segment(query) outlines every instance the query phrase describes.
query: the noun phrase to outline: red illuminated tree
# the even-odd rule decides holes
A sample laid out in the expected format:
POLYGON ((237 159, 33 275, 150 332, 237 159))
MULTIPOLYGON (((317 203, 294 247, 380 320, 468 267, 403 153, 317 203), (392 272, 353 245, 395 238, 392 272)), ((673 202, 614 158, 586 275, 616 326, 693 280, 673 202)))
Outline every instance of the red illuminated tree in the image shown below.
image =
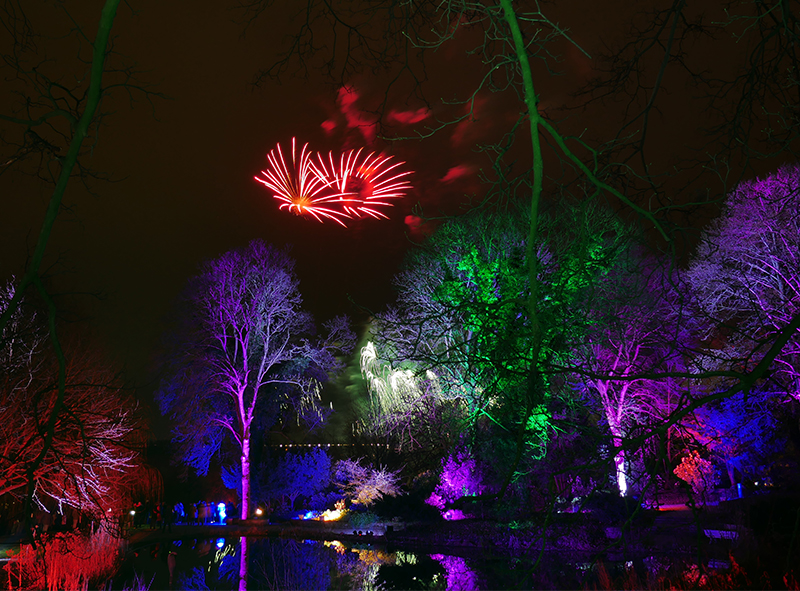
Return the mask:
MULTIPOLYGON (((4 174, 34 177, 41 182, 41 193, 50 195, 35 243, 14 291, 0 313, 0 347, 5 347, 25 298, 39 297, 44 304, 41 316, 50 347, 45 357, 38 356, 35 364, 51 364, 45 373, 52 383, 53 391, 38 392, 38 411, 50 413, 36 416, 39 446, 37 455, 26 455, 28 480, 26 493, 15 485, 15 492, 25 497, 24 518, 28 519, 38 484, 33 475, 45 470, 65 416, 71 412, 68 388, 77 365, 68 359, 59 329, 61 316, 52 289, 46 282, 47 248, 58 214, 68 205, 64 199, 69 181, 77 176, 84 183, 102 176, 89 168, 85 157, 97 150, 104 100, 120 90, 149 99, 154 95, 135 79, 135 68, 114 49, 111 34, 120 0, 105 0, 91 25, 85 27, 81 15, 74 14, 64 4, 52 5, 55 17, 48 6, 33 2, 4 3, 0 9, 0 21, 3 30, 0 58, 7 73, 3 88, 11 97, 0 114, 0 143, 3 152, 2 169, 4 174)), ((14 396, 33 394, 26 388, 15 392, 14 396)), ((12 463, 23 460, 15 456, 6 459, 12 463)))
POLYGON ((322 382, 341 366, 334 355, 352 348, 354 337, 345 318, 337 318, 326 325, 328 332, 324 337, 315 339, 312 318, 303 308, 293 261, 286 252, 254 240, 247 247, 229 252, 202 265, 201 274, 191 281, 183 302, 182 323, 173 346, 169 377, 157 395, 162 411, 174 420, 174 441, 181 460, 200 474, 207 474, 211 459, 221 452, 225 442, 231 440, 238 451, 242 478, 241 518, 249 517, 251 469, 251 444, 255 424, 266 431, 283 415, 296 414, 299 419, 316 424, 324 420, 325 409, 319 406, 319 393, 322 382))
MULTIPOLYGON (((32 482, 34 497, 51 508, 61 503, 102 518, 110 510, 115 518, 138 490, 136 483, 146 472, 140 462, 142 431, 136 403, 121 387, 117 377, 107 364, 89 354, 72 351, 67 362, 62 397, 59 386, 59 371, 45 337, 47 331, 40 323, 37 315, 26 308, 18 308, 3 332, 0 353, 2 376, 0 383, 0 496, 7 494, 24 499, 32 482), (46 503, 47 497, 55 503, 46 503)), ((14 288, 10 283, 0 295, 0 310, 5 309, 13 297, 14 288)))

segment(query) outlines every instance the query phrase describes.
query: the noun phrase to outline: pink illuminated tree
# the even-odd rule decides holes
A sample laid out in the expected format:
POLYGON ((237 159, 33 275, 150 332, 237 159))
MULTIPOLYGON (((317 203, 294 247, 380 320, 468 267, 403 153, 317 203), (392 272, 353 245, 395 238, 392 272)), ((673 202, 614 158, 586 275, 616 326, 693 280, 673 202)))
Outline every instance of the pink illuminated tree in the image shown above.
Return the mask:
POLYGON ((629 488, 631 459, 625 451, 625 443, 638 428, 663 422, 676 405, 675 397, 680 385, 679 381, 664 374, 682 373, 683 365, 680 347, 686 343, 685 324, 678 317, 682 308, 680 295, 677 291, 677 278, 668 274, 668 266, 626 253, 594 287, 588 305, 591 321, 584 347, 576 348, 575 370, 581 377, 577 383, 578 387, 599 403, 608 426, 614 451, 614 464, 619 493, 624 496, 629 488))
POLYGON ((224 444, 231 441, 239 456, 242 482, 241 518, 249 517, 251 470, 251 445, 255 425, 266 431, 283 416, 296 415, 298 419, 317 424, 325 419, 325 409, 319 405, 321 383, 342 366, 334 355, 352 348, 354 337, 345 318, 340 317, 327 324, 327 335, 315 339, 312 317, 304 311, 293 261, 284 250, 279 250, 260 241, 253 241, 247 247, 229 252, 202 265, 200 275, 191 281, 184 300, 183 323, 173 346, 170 373, 157 395, 162 411, 173 419, 174 442, 181 460, 199 474, 207 474, 211 459, 221 452, 224 444))

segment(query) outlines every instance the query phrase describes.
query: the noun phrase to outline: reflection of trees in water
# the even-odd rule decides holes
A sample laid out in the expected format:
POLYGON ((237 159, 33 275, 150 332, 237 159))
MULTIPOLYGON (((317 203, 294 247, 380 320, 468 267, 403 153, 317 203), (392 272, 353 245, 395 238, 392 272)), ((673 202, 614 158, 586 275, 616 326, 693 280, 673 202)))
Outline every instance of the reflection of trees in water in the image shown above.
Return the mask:
POLYGON ((430 557, 423 555, 404 554, 399 556, 395 564, 385 564, 380 567, 377 574, 376 587, 385 590, 393 589, 402 590, 425 589, 449 589, 447 571, 440 562, 430 557))
POLYGON ((378 578, 379 570, 382 565, 395 564, 399 553, 389 553, 383 550, 366 547, 358 547, 349 548, 338 542, 325 542, 337 551, 336 566, 338 575, 337 588, 344 588, 357 589, 365 591, 372 591, 376 589, 383 589, 378 578))
MULTIPOLYGON (((242 537, 236 553, 224 556, 219 567, 219 580, 237 584, 243 577, 251 588, 262 589, 327 589, 331 587, 331 571, 334 567, 335 552, 317 541, 306 541, 262 539, 250 540, 242 537), (246 545, 247 559, 244 570, 240 561, 242 553, 242 544, 246 545)), ((247 588, 239 584, 239 589, 247 588)))
POLYGON ((209 589, 209 588, 206 584, 204 567, 198 566, 186 573, 181 573, 177 579, 177 588, 181 589, 205 591, 209 589))
POLYGON ((225 544, 214 556, 207 565, 188 569, 176 577, 177 588, 201 590, 216 589, 358 589, 364 591, 400 589, 478 589, 479 576, 470 566, 467 559, 442 555, 429 556, 400 551, 391 552, 366 545, 346 546, 340 542, 300 541, 288 539, 254 539, 240 538, 238 542, 225 544), (243 543, 246 554, 246 563, 243 570, 241 560, 243 543))
POLYGON ((468 565, 465 559, 460 557, 437 554, 432 554, 431 558, 439 562, 446 569, 446 575, 447 589, 457 589, 461 591, 477 591, 479 587, 476 574, 468 565))

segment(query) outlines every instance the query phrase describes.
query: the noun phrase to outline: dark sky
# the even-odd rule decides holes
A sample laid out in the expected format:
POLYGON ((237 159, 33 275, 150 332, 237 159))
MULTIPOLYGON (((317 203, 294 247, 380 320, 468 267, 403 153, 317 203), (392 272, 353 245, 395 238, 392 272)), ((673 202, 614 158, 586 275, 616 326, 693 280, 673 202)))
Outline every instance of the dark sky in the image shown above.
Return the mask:
MULTIPOLYGON (((117 90, 103 105, 106 116, 95 150, 83 162, 94 170, 109 175, 113 182, 92 181, 92 195, 73 179, 48 247, 47 263, 59 289, 86 293, 69 300, 94 327, 96 340, 138 380, 145 380, 150 356, 162 332, 164 315, 199 263, 257 238, 279 245, 291 244, 307 307, 321 320, 343 312, 364 318, 358 306, 380 311, 392 298, 391 280, 413 238, 412 208, 418 204, 430 216, 457 212, 471 194, 482 195, 477 171, 489 161, 474 150, 478 141, 492 140, 514 120, 521 106, 511 96, 485 93, 479 97, 475 120, 448 128, 432 140, 388 143, 374 139, 368 111, 378 103, 386 79, 367 72, 348 79, 349 94, 312 71, 308 78, 251 86, 257 72, 274 61, 289 27, 287 16, 277 9, 257 20, 246 32, 233 2, 147 0, 121 6, 114 26, 115 48, 140 70, 137 80, 169 98, 131 96, 117 90), (322 151, 363 146, 395 155, 415 171, 413 191, 388 212, 391 219, 354 221, 347 229, 287 214, 253 178, 266 164, 266 154, 280 141, 285 147, 293 135, 322 151)), ((21 274, 36 237, 52 187, 8 169, 0 177, 2 212, 0 219, 0 279, 21 274)), ((590 0, 558 1, 554 18, 572 29, 575 38, 592 57, 621 34, 623 19, 611 5, 590 0)), ((466 59, 457 43, 435 54, 426 91, 432 99, 463 99, 481 71, 476 58, 466 59)), ((598 63, 561 44, 563 77, 548 76, 540 68, 537 81, 544 106, 554 108, 569 100, 569 92, 587 81, 598 63)), ((697 116, 685 94, 674 94, 664 102, 655 130, 662 135, 661 156, 679 149, 689 131, 697 128, 697 116)), ((622 113, 604 109, 571 113, 565 125, 600 135, 618 124, 622 113)), ((42 38, 37 44, 66 82, 78 76, 74 47, 42 38)), ((387 119, 401 135, 412 131, 403 124, 415 118, 423 104, 394 97, 387 106, 387 119)), ((48 2, 38 9, 30 2, 32 23, 53 36, 64 32, 67 22, 48 2)), ((67 2, 76 19, 94 37, 101 3, 67 2)), ((425 123, 460 112, 435 101, 425 123)), ((0 94, 0 112, 6 113, 15 100, 10 82, 0 94)), ((8 36, 1 36, 3 53, 8 51, 8 36)), ((7 69, 2 72, 6 81, 14 74, 7 69)))

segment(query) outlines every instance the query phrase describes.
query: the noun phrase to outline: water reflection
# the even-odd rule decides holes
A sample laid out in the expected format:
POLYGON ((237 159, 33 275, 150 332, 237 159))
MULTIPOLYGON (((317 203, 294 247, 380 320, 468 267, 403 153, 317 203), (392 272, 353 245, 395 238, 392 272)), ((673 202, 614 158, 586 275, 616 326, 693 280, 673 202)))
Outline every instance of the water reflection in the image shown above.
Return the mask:
POLYGON ((379 544, 311 541, 277 538, 237 538, 232 539, 178 540, 141 549, 116 579, 114 587, 120 589, 137 574, 154 589, 251 589, 350 589, 354 590, 429 589, 461 590, 531 588, 666 588, 669 581, 692 582, 710 569, 719 570, 719 581, 723 580, 733 563, 723 559, 708 560, 701 571, 688 557, 650 556, 633 559, 608 555, 605 562, 597 562, 579 553, 545 555, 535 568, 530 557, 510 557, 485 551, 461 552, 455 550, 452 554, 413 552, 387 548, 379 544))
MULTIPOLYGON (((147 580, 152 579, 151 589, 169 588, 206 590, 217 589, 348 589, 369 591, 375 589, 445 589, 478 590, 478 577, 466 558, 438 554, 431 555, 393 550, 366 544, 348 544, 337 541, 319 541, 267 538, 243 538, 229 539, 220 538, 208 540, 185 540, 165 547, 156 545, 147 552, 140 552, 120 576, 131 579, 134 571, 147 580)), ((118 584, 125 584, 122 577, 118 584)))
POLYGON ((447 589, 457 589, 465 591, 478 591, 479 587, 476 573, 468 566, 465 559, 457 556, 451 556, 439 554, 434 554, 430 556, 440 563, 444 568, 446 572, 446 579, 447 589))

